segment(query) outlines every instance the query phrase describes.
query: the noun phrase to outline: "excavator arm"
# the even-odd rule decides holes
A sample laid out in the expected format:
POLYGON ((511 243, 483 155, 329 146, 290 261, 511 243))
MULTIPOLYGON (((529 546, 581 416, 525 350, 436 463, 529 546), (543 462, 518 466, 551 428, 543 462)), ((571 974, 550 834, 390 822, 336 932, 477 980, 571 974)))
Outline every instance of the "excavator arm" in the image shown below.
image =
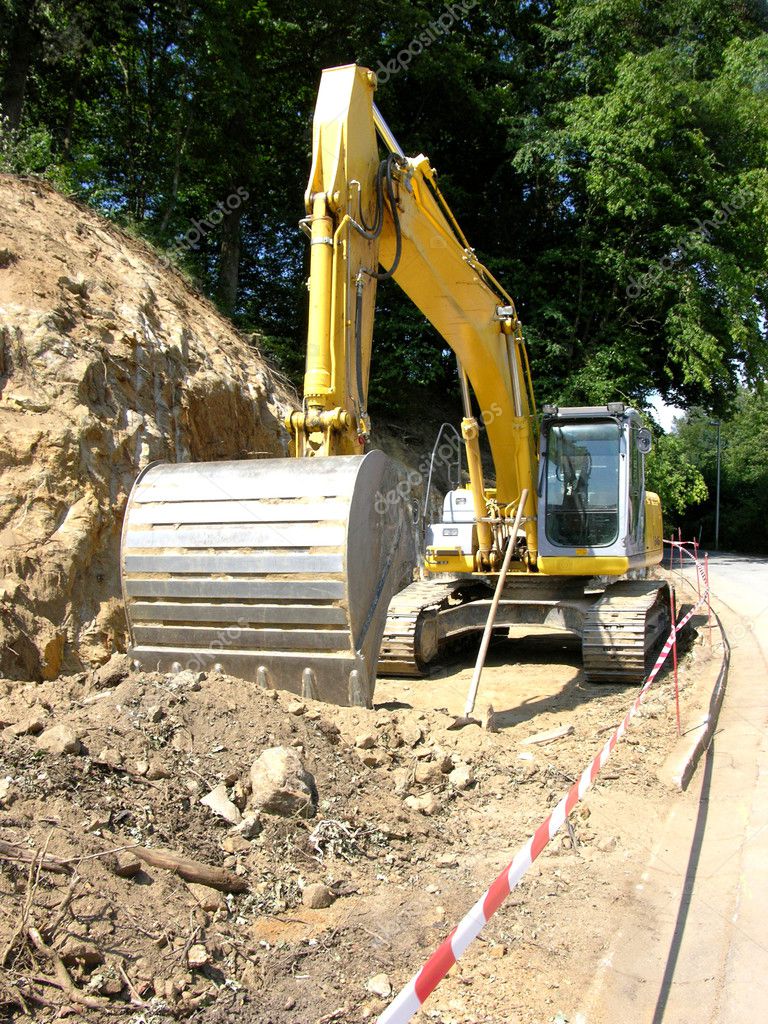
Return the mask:
POLYGON ((463 430, 478 537, 476 569, 496 569, 501 557, 488 519, 513 517, 522 489, 528 490, 525 524, 528 564, 536 565, 536 432, 532 393, 521 329, 513 301, 482 265, 468 244, 439 189, 434 169, 424 155, 406 159, 373 103, 375 75, 352 64, 323 72, 313 125, 313 161, 306 196, 307 217, 304 223, 310 236, 310 305, 303 409, 288 419, 298 456, 359 453, 368 433, 367 396, 373 334, 373 317, 377 280, 392 277, 441 335, 457 357, 464 404, 463 430), (487 431, 496 477, 495 493, 490 494, 484 485, 479 446, 479 425, 469 398, 472 387, 487 431), (377 133, 387 151, 380 157, 377 133))

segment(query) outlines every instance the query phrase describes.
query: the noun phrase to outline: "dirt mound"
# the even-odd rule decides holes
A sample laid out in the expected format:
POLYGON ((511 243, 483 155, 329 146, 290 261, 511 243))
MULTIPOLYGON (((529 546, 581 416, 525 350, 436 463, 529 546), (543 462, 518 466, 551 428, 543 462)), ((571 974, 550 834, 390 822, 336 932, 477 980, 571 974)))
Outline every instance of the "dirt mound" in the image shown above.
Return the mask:
POLYGON ((148 247, 123 233, 97 214, 70 201, 43 184, 3 176, 0 180, 0 457, 3 484, 0 511, 0 673, 17 678, 50 678, 101 662, 125 645, 125 624, 119 592, 118 554, 122 516, 128 492, 139 470, 151 462, 260 457, 286 453, 287 435, 280 422, 292 399, 252 346, 175 272, 164 269, 148 247))
MULTIPOLYGON (((1 982, 26 975, 31 963, 27 932, 16 933, 27 897, 43 941, 61 956, 80 995, 70 996, 78 1010, 108 1008, 114 998, 148 1004, 161 1020, 238 997, 258 998, 266 1020, 309 1021, 322 1005, 338 1006, 334 988, 348 979, 326 961, 347 949, 349 979, 362 997, 371 958, 357 956, 355 939, 384 934, 381 942, 415 959, 425 925, 401 936, 385 877, 402 877, 431 856, 443 818, 473 777, 460 752, 440 746, 433 734, 450 721, 442 714, 341 709, 248 685, 222 674, 130 674, 107 691, 94 688, 127 672, 127 659, 114 659, 85 685, 81 675, 40 684, 8 683, 0 709, 0 769, 0 900, 9 911, 0 927, 0 1005, 15 998, 1 982), (310 773, 313 803, 309 814, 271 803, 255 807, 250 768, 278 746, 310 773), (224 893, 147 862, 130 865, 132 848, 169 851, 222 873, 224 893), (29 851, 33 848, 57 857, 29 875, 29 851), (298 986, 307 1002, 290 1014, 297 1001, 296 975, 312 974, 313 984, 298 986), (320 945, 315 935, 334 920, 339 933, 320 945)), ((414 899, 415 920, 430 909, 423 895, 414 899)), ((22 986, 32 1006, 40 1010, 39 993, 22 986)))
MULTIPOLYGON (((428 680, 381 680, 375 709, 339 708, 258 687, 217 673, 135 674, 122 656, 93 672, 38 684, 0 681, 0 906, 0 1019, 48 1022, 61 1017, 97 1023, 119 1014, 137 1024, 189 1019, 201 1024, 358 1024, 376 1019, 390 989, 403 984, 522 844, 622 718, 634 692, 631 688, 592 686, 581 680, 575 655, 544 638, 525 652, 515 640, 492 650, 485 691, 503 711, 498 734, 474 727, 450 732, 451 716, 435 705, 461 706, 471 666, 428 680), (253 766, 283 760, 311 794, 311 806, 265 798, 264 777, 254 786, 253 766), (530 736, 570 724, 555 742, 531 746, 530 736)), ((674 695, 667 675, 586 800, 433 998, 424 1017, 445 1024, 533 1024, 571 1018, 571 1001, 588 986, 610 929, 630 907, 638 872, 632 861, 652 842, 666 797, 654 774, 674 742, 674 695)), ((682 682, 685 701, 691 684, 685 658, 682 682)), ((710 650, 696 645, 699 663, 710 650)))

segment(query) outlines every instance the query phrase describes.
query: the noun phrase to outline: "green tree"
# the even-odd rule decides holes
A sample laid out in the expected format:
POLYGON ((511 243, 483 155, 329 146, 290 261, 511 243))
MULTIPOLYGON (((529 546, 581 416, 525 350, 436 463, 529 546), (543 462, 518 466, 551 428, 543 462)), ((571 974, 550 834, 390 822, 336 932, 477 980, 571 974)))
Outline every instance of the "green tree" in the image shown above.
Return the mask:
MULTIPOLYGON (((768 551, 768 401, 766 392, 743 388, 738 392, 732 416, 721 421, 720 545, 727 550, 763 552, 768 551)), ((676 423, 676 439, 706 480, 709 497, 687 511, 686 520, 689 531, 702 529, 704 538, 711 544, 714 538, 717 462, 717 430, 704 410, 696 408, 676 423)))
POLYGON ((659 494, 662 505, 665 527, 679 524, 688 509, 705 501, 708 495, 707 485, 701 472, 691 460, 683 440, 675 434, 663 434, 655 438, 652 450, 646 460, 646 482, 648 489, 659 494))

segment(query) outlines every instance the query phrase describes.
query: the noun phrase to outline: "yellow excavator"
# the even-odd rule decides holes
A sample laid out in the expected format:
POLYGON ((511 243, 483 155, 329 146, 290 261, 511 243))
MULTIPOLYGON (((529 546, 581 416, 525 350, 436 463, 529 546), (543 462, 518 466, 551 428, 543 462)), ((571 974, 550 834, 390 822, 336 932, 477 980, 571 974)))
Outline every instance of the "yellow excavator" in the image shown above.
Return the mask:
POLYGON ((287 419, 294 453, 292 458, 198 464, 153 464, 135 482, 126 510, 121 549, 122 582, 135 662, 146 670, 219 669, 268 688, 274 686, 340 705, 371 705, 377 674, 423 675, 448 643, 483 629, 507 546, 512 548, 494 627, 545 626, 581 636, 585 674, 595 682, 638 682, 667 623, 668 585, 646 576, 663 555, 660 499, 645 490, 644 460, 652 439, 637 412, 620 403, 597 407, 535 409, 530 369, 514 302, 474 253, 445 201, 427 157, 406 158, 374 103, 375 74, 354 64, 323 71, 313 123, 313 157, 302 224, 310 244, 309 321, 303 402, 287 419), (461 434, 469 481, 447 490, 438 522, 419 524, 401 466, 380 451, 368 449, 370 423, 366 405, 377 281, 392 277, 436 329, 457 357, 463 408, 461 434), (480 438, 484 428, 493 464, 494 486, 485 480, 480 438))

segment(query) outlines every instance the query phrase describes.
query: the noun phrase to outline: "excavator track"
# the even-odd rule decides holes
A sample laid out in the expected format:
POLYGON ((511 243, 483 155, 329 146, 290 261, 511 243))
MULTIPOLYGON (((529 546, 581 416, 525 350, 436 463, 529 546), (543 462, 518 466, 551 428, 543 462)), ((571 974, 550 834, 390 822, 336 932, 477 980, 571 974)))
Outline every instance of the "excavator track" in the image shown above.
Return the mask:
POLYGON ((389 606, 378 664, 378 672, 383 675, 420 676, 425 673, 427 663, 436 656, 438 649, 437 619, 441 608, 447 607, 461 584, 461 580, 456 579, 440 583, 425 581, 412 583, 394 597, 389 606))
MULTIPOLYGON (((499 627, 523 624, 542 625, 581 635, 584 670, 587 680, 597 683, 640 683, 647 673, 648 661, 669 626, 669 589, 662 581, 622 581, 611 585, 602 593, 586 594, 577 578, 549 578, 524 579, 510 584, 502 597, 497 618, 499 627)), ((393 597, 388 610, 377 671, 382 675, 416 677, 425 675, 436 658, 453 639, 482 631, 490 602, 489 589, 468 579, 457 578, 448 580, 415 582, 393 597)))
POLYGON ((648 662, 659 642, 669 628, 669 587, 664 581, 625 581, 611 585, 603 596, 587 611, 582 634, 583 667, 587 680, 594 683, 641 683, 647 674, 648 662))

